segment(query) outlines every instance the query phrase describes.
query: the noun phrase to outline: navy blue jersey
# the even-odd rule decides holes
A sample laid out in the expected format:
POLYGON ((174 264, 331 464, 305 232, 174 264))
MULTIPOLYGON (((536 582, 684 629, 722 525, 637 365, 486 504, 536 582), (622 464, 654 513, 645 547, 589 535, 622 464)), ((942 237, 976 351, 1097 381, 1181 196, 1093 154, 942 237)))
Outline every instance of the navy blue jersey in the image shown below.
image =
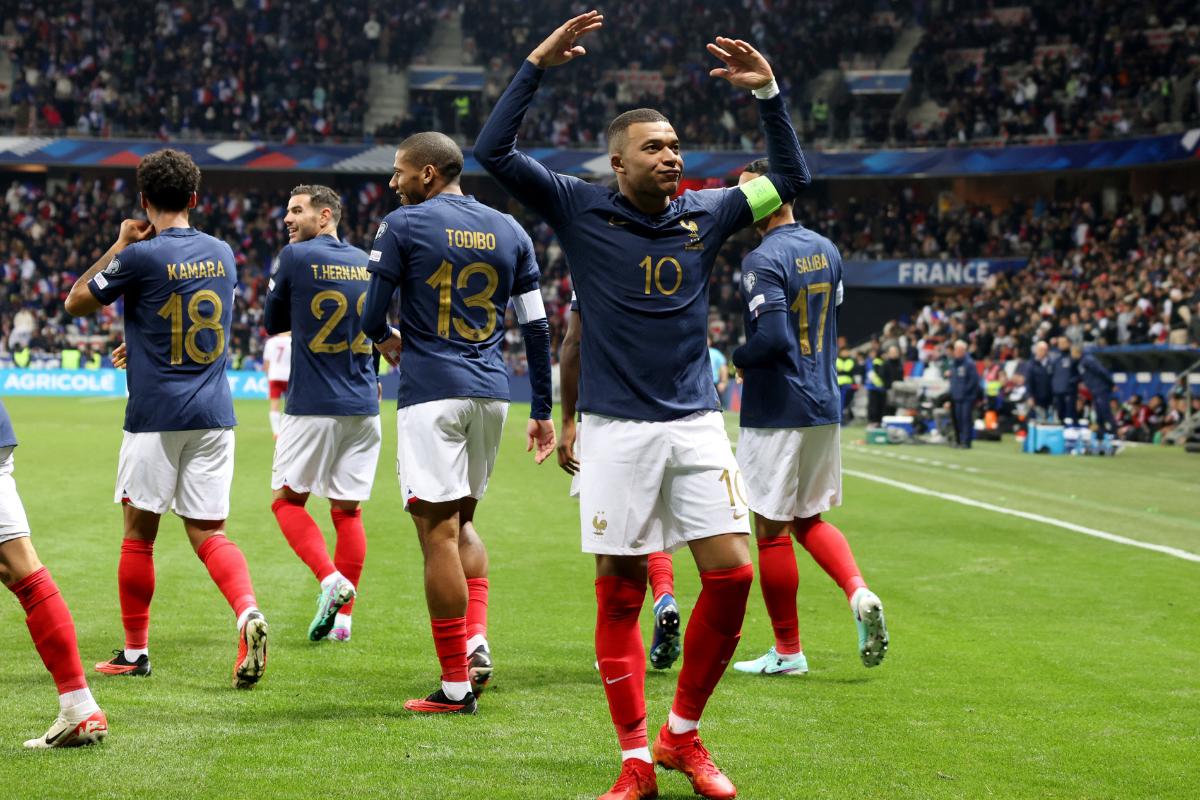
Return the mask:
POLYGON ((274 334, 290 329, 293 335, 287 409, 289 415, 353 416, 378 414, 378 385, 372 358, 373 347, 361 330, 361 317, 370 278, 367 253, 327 234, 287 246, 280 253, 269 285, 265 321, 268 332, 274 334))
POLYGON ((369 270, 400 288, 400 331, 404 342, 398 394, 398 407, 442 399, 462 397, 509 399, 508 373, 501 350, 509 298, 538 290, 539 272, 529 236, 514 219, 467 196, 441 193, 417 205, 403 206, 388 215, 378 229, 369 262, 369 270))
POLYGON ((236 274, 233 252, 227 243, 192 228, 168 228, 146 241, 130 245, 88 283, 91 292, 103 305, 125 296, 125 335, 129 394, 124 429, 130 432, 212 429, 236 426, 226 371, 236 274))
MULTIPOLYGON (((582 331, 579 410, 624 419, 663 421, 721 408, 712 378, 707 345, 708 283, 720 247, 732 233, 767 212, 750 187, 683 192, 662 213, 650 215, 639 210, 617 191, 553 172, 516 148, 515 135, 543 72, 526 61, 492 112, 476 143, 474 157, 518 200, 542 216, 553 227, 563 247, 586 324, 582 331)), ((773 187, 765 190, 773 199, 788 201, 809 178, 800 149, 781 98, 759 102, 773 164, 779 163, 783 172, 767 176, 773 187)))
POLYGON ((12 447, 18 444, 13 426, 9 415, 4 405, 2 400, 0 400, 0 447, 12 447))
POLYGON ((774 428, 810 427, 841 422, 841 409, 836 370, 837 348, 837 306, 841 299, 842 263, 839 251, 828 239, 796 223, 774 228, 765 235, 760 245, 743 259, 741 293, 746 306, 745 321, 747 338, 751 338, 763 314, 770 312, 787 313, 787 347, 770 365, 747 367, 743 372, 741 419, 742 427, 774 428))

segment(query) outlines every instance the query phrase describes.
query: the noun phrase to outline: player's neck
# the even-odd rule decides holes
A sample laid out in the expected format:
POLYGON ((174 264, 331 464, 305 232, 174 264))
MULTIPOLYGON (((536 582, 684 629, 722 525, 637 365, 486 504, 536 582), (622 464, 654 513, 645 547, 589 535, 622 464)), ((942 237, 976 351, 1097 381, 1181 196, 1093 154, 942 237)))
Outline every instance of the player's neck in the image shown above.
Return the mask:
POLYGON ((323 236, 321 235, 329 236, 335 240, 339 239, 336 226, 330 225, 320 230, 315 236, 323 236))
POLYGON ((440 195, 452 195, 463 196, 464 194, 459 183, 454 181, 454 183, 443 185, 431 192, 425 199, 427 200, 440 195))
POLYGON ((782 211, 772 216, 768 221, 764 233, 765 234, 775 229, 785 225, 795 224, 796 220, 790 210, 785 212, 782 211))
POLYGON ((147 209, 147 217, 157 232, 161 232, 169 228, 187 228, 191 227, 187 210, 177 212, 163 211, 159 211, 152 209, 147 209))
POLYGON ((648 215, 658 215, 665 211, 670 205, 670 197, 659 193, 639 193, 627 186, 620 185, 620 192, 635 208, 648 215))

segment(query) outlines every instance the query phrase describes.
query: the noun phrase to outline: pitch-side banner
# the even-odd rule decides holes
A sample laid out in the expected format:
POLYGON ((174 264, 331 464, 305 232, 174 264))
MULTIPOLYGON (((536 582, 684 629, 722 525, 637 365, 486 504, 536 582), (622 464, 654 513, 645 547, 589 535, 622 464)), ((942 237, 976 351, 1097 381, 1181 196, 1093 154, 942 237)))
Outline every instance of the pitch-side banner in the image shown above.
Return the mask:
POLYGON ((974 286, 986 283, 990 276, 1001 273, 1014 273, 1024 269, 1029 261, 1023 258, 1006 259, 977 259, 961 260, 915 259, 867 261, 844 261, 843 282, 848 288, 912 288, 974 286))
MULTIPOLYGON (((124 370, 109 369, 87 370, 37 369, 0 368, 0 396, 20 396, 127 397, 127 374, 124 370)), ((233 399, 266 399, 268 395, 267 375, 262 372, 238 371, 228 371, 226 375, 233 399)))

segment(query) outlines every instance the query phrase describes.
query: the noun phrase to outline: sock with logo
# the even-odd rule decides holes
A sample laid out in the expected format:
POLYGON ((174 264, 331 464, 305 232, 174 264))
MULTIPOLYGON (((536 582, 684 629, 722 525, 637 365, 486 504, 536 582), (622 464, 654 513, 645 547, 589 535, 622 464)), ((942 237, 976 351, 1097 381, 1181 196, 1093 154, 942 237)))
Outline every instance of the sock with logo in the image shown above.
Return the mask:
POLYGON ((596 578, 595 585, 598 606, 595 640, 597 659, 611 715, 622 751, 632 751, 647 747, 645 688, 646 659, 639 618, 646 591, 646 584, 616 576, 596 578))

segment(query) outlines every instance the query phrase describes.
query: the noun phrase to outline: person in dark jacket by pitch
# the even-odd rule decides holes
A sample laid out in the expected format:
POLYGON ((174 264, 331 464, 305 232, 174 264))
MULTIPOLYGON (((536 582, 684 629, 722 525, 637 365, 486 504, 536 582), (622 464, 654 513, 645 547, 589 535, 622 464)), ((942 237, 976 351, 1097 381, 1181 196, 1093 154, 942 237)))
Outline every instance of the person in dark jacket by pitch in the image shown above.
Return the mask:
POLYGON ((1112 413, 1111 402, 1114 380, 1110 371, 1092 354, 1084 355, 1081 347, 1077 346, 1072 349, 1072 355, 1078 363, 1078 369, 1082 382, 1091 395, 1098 425, 1104 433, 1116 434, 1116 423, 1112 413))
POLYGON ((981 393, 980 378, 975 362, 968 354, 968 347, 965 341, 959 340, 954 343, 953 358, 950 375, 950 394, 958 447, 966 449, 971 447, 971 443, 974 437, 974 410, 981 393))

